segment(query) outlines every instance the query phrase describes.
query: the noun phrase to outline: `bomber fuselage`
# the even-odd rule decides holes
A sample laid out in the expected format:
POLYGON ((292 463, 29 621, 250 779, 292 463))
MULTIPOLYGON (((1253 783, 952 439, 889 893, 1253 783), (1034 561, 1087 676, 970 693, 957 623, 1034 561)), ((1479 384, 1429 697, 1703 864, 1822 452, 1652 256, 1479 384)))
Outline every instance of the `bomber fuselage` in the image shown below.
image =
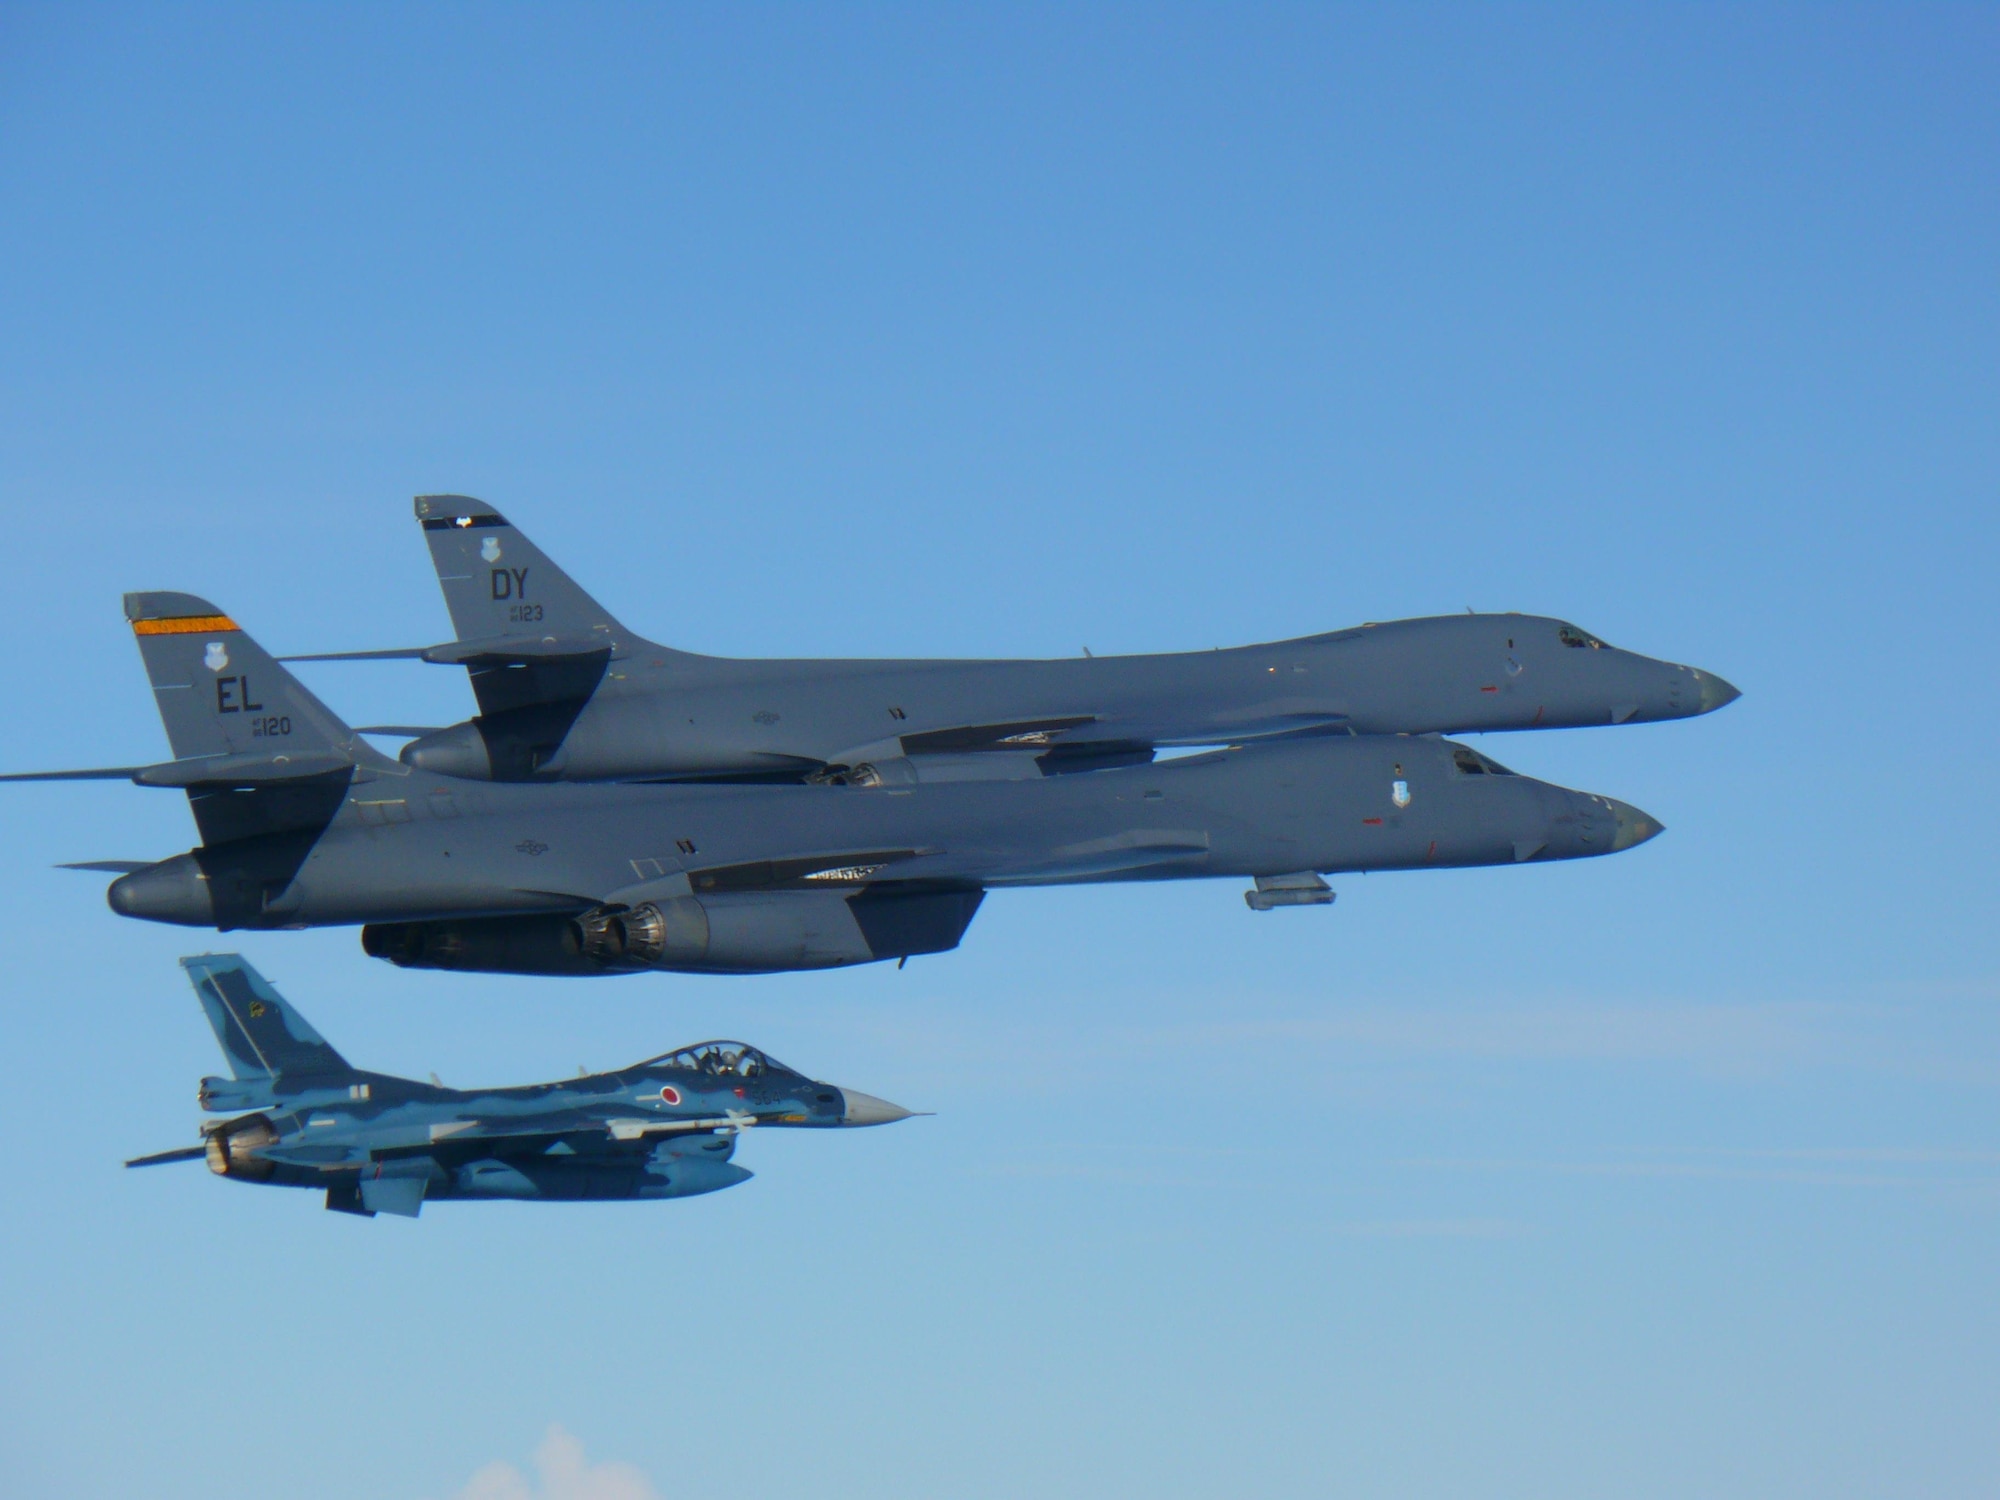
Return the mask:
POLYGON ((1330 727, 1361 733, 1447 733, 1598 725, 1689 717, 1733 701, 1737 690, 1712 674, 1613 647, 1563 621, 1524 615, 1468 615, 1401 620, 1268 644, 1200 652, 1039 660, 754 660, 695 656, 631 639, 615 640, 586 701, 552 721, 543 709, 487 715, 413 741, 402 754, 411 765, 467 779, 595 780, 797 770, 1015 744, 1079 756, 1125 748, 1218 745, 1330 727))
POLYGON ((1433 737, 1344 736, 1280 742, 1086 774, 908 785, 513 785, 364 770, 356 774, 330 824, 310 843, 251 840, 194 851, 123 877, 109 889, 112 907, 127 915, 201 926, 270 928, 581 912, 665 900, 701 903, 707 915, 774 898, 835 906, 892 893, 1107 881, 1502 864, 1612 853, 1652 835, 1659 825, 1628 805, 1506 772, 1467 747, 1433 737))

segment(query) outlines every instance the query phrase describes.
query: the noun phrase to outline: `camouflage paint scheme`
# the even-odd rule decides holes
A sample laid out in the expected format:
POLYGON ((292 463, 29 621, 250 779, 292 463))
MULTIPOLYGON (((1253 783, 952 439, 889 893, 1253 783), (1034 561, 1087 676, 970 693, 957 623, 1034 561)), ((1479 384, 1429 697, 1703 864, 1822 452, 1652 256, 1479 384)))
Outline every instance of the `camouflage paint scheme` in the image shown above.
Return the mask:
POLYGON ((734 1186, 753 1174, 730 1161, 741 1132, 753 1128, 839 1128, 892 1123, 911 1114, 885 1101, 808 1079, 742 1042, 707 1042, 619 1070, 552 1083, 482 1090, 460 1090, 354 1069, 244 958, 222 953, 181 960, 230 1067, 230 1078, 203 1078, 199 1098, 204 1110, 250 1112, 205 1122, 202 1145, 134 1159, 128 1167, 201 1159, 217 1174, 248 1182, 323 1190, 327 1209, 417 1216, 424 1201, 494 1199, 549 1201, 656 1199, 691 1196, 734 1186))

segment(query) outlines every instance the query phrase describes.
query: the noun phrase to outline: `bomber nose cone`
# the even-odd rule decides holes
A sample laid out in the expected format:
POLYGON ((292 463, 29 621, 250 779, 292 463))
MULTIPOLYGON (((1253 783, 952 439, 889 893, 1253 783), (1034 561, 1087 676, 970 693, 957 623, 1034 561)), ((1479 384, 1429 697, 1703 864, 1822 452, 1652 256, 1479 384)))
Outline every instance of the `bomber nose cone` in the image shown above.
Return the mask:
POLYGON ((1663 825, 1657 820, 1633 806, 1613 799, 1609 799, 1616 826, 1611 845, 1611 852, 1619 852, 1649 840, 1663 831, 1663 825))
POLYGON ((871 1126, 895 1122, 912 1117, 914 1113, 887 1101, 858 1091, 842 1089, 845 1107, 841 1122, 845 1126, 871 1126))
POLYGON ((1740 691, 1724 679, 1700 669, 1691 669, 1699 688, 1699 703, 1698 712, 1705 714, 1726 706, 1741 696, 1740 691))

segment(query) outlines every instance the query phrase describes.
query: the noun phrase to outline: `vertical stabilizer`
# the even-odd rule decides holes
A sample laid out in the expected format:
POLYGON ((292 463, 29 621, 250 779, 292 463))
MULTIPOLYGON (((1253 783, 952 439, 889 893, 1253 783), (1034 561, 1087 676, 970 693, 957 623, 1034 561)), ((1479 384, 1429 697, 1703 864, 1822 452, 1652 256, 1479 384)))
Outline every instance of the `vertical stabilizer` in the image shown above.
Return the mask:
POLYGON ((614 649, 639 641, 500 513, 469 496, 418 496, 414 503, 458 639, 490 643, 499 651, 510 643, 526 646, 558 646, 566 652, 614 649))
POLYGON ((193 595, 171 592, 137 592, 124 595, 125 612, 132 625, 174 755, 178 758, 221 755, 323 757, 330 752, 355 765, 395 766, 361 739, 217 606, 193 595))
POLYGON ((237 1080, 300 1079, 336 1081, 356 1071, 247 961, 237 954, 208 954, 181 960, 234 1076, 237 1080))

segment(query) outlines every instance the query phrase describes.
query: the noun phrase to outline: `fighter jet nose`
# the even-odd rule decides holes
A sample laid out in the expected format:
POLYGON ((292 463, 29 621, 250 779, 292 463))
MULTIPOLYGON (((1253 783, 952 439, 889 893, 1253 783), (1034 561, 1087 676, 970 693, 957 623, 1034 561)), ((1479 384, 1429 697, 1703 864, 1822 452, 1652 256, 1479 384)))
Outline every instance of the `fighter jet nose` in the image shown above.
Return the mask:
POLYGON ((1727 705, 1741 696, 1740 691, 1724 679, 1700 669, 1691 669, 1699 688, 1699 713, 1709 713, 1727 705))
POLYGON ((845 1101, 845 1109, 840 1122, 845 1126, 872 1126, 895 1122, 912 1117, 913 1113, 892 1103, 858 1091, 843 1089, 842 1094, 845 1101))
POLYGON ((1612 852, 1619 852, 1647 841, 1663 831, 1663 824, 1632 805, 1608 798, 1612 807, 1615 829, 1610 847, 1612 852))

